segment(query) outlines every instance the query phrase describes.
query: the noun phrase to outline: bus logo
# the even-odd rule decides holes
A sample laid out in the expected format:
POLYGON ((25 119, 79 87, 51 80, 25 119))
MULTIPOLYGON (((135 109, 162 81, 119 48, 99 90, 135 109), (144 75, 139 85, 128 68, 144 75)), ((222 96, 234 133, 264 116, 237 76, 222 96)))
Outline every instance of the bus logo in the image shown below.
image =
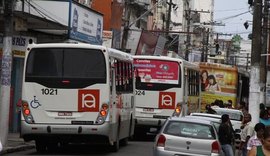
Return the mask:
POLYGON ((99 101, 100 95, 99 90, 79 90, 78 93, 78 111, 81 112, 98 112, 99 110, 99 101))
POLYGON ((175 92, 159 92, 159 108, 164 109, 174 109, 175 107, 175 92))

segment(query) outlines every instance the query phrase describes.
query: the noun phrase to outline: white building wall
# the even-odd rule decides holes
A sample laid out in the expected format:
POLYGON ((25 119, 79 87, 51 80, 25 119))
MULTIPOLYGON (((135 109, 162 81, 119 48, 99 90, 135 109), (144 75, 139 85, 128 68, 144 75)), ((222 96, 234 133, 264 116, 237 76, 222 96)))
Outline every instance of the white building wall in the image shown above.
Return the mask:
POLYGON ((175 5, 174 9, 172 6, 171 18, 172 24, 171 22, 172 31, 180 31, 184 30, 182 29, 184 14, 183 4, 183 0, 173 0, 173 2, 175 5), (180 24, 181 22, 181 26, 180 24))

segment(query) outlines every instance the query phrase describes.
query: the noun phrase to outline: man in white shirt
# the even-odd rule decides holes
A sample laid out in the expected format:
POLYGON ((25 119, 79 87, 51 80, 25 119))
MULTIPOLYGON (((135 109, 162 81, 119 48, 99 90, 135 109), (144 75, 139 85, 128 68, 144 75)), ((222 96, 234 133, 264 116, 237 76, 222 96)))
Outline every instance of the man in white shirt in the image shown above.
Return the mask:
POLYGON ((244 115, 244 119, 243 124, 241 127, 242 131, 241 136, 241 140, 240 149, 242 152, 242 156, 247 156, 247 144, 251 136, 253 136, 254 132, 254 128, 251 125, 251 118, 252 120, 251 114, 248 113, 244 115))

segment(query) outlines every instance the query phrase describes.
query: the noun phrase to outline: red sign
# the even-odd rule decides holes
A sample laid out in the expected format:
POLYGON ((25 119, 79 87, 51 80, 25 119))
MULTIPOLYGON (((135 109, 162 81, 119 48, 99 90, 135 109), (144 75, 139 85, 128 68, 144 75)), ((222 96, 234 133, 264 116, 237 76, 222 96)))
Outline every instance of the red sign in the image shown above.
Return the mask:
POLYGON ((99 110, 100 97, 100 93, 99 90, 79 90, 78 93, 78 111, 81 112, 98 112, 99 110))
POLYGON ((159 92, 159 108, 164 109, 174 109, 175 107, 175 100, 176 96, 175 92, 159 92))
POLYGON ((154 83, 162 83, 173 84, 177 84, 179 83, 178 78, 179 80, 179 66, 178 62, 167 61, 146 59, 134 59, 134 65, 137 71, 138 75, 141 79, 141 82, 154 83))

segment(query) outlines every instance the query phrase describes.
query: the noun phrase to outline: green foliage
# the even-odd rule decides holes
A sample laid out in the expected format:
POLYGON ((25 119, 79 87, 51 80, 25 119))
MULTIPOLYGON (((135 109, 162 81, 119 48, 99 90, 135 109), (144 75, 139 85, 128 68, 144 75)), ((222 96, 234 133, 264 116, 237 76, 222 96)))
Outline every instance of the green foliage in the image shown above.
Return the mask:
POLYGON ((241 48, 240 45, 242 38, 240 35, 237 34, 233 36, 231 42, 232 40, 232 48, 236 51, 240 51, 241 48))

